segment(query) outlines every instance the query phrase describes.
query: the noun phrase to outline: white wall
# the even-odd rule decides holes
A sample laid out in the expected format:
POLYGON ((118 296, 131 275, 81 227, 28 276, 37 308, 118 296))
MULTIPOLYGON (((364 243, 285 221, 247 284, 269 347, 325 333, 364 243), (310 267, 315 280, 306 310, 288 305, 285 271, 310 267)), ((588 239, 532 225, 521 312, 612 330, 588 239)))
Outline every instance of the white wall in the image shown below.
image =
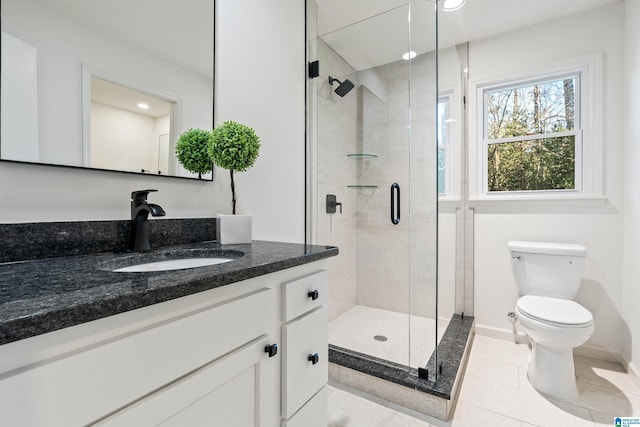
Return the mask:
POLYGON ((638 307, 640 300, 640 228, 640 192, 638 191, 640 179, 640 115, 640 38, 639 34, 640 22, 640 1, 627 0, 625 4, 625 56, 626 60, 625 77, 625 157, 624 168, 625 172, 624 181, 625 192, 624 213, 624 258, 623 271, 622 308, 626 326, 630 331, 630 339, 623 341, 623 353, 627 361, 631 361, 635 368, 636 375, 640 378, 640 311, 638 307))
POLYGON ((91 102, 91 167, 109 169, 115 168, 119 170, 138 172, 142 169, 155 172, 157 168, 157 152, 158 138, 156 132, 156 120, 151 117, 96 102, 91 102))
MULTIPOLYGON (((251 170, 237 174, 236 187, 238 199, 238 213, 251 213, 253 217, 254 239, 300 242, 304 241, 305 141, 305 1, 287 0, 275 0, 267 2, 258 0, 218 0, 216 4, 216 123, 231 120, 242 122, 253 128, 260 137, 262 146, 259 157, 251 170)), ((215 202, 221 213, 231 213, 231 196, 227 171, 216 169, 215 202)))
POLYGON ((9 159, 29 158, 37 162, 39 158, 38 135, 37 60, 37 49, 3 31, 1 43, 2 82, 1 101, 3 106, 11 105, 11 108, 2 108, 2 124, 0 141, 17 140, 20 144, 0 144, 2 158, 9 159))
POLYGON ((623 12, 624 5, 620 3, 583 14, 519 30, 496 38, 470 42, 470 81, 482 80, 498 73, 503 76, 510 72, 521 74, 531 67, 597 51, 604 52, 604 144, 605 194, 608 200, 605 206, 598 205, 515 203, 508 205, 488 202, 475 208, 475 312, 477 324, 482 327, 511 331, 505 314, 513 309, 518 295, 511 270, 509 253, 506 246, 508 240, 526 240, 581 243, 587 246, 588 252, 583 283, 576 299, 594 314, 596 330, 587 346, 594 348, 620 353, 629 337, 629 330, 623 319, 622 256, 622 163, 623 95, 623 12))
MULTIPOLYGON (((241 121, 253 127, 261 137, 262 149, 254 169, 237 175, 239 210, 254 214, 254 238, 300 242, 304 240, 304 127, 305 87, 304 2, 287 0, 265 2, 258 0, 217 0, 218 21, 216 31, 216 122, 231 119, 241 121)), ((150 200, 163 206, 169 218, 210 217, 219 212, 229 212, 231 198, 226 171, 216 170, 214 183, 179 179, 0 162, 0 222, 59 221, 129 219, 130 191, 154 187, 160 191, 149 196, 150 200)), ((211 107, 199 109, 198 114, 210 117, 211 107)), ((211 92, 204 90, 195 94, 203 101, 211 92)), ((175 71, 166 70, 177 81, 181 80, 175 71)), ((186 128, 199 125, 183 121, 182 126, 186 128)), ((71 126, 68 120, 60 120, 60 126, 71 126)), ((75 132, 62 133, 74 138, 75 132)), ((67 100, 60 107, 69 108, 67 100)))

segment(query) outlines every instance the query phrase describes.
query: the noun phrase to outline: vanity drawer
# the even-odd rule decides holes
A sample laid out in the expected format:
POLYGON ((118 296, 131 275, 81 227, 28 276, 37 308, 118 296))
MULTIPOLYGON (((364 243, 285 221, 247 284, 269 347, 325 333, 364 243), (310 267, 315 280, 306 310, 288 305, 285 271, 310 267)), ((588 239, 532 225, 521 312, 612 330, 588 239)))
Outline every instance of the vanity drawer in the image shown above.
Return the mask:
POLYGON ((282 327, 283 358, 282 363, 282 418, 288 419, 321 388, 326 385, 328 378, 328 310, 326 306, 322 306, 301 317, 295 319, 282 327))
POLYGON ((323 270, 287 283, 283 283, 282 288, 282 294, 283 298, 282 305, 282 321, 287 322, 303 314, 320 306, 327 304, 328 275, 326 270, 323 270))
POLYGON ((327 386, 325 386, 294 415, 288 420, 282 420, 281 427, 327 427, 327 386))
POLYGON ((38 365, 0 380, 0 425, 43 426, 86 425, 167 384, 186 374, 268 332, 277 321, 277 312, 273 308, 273 289, 262 288, 249 293, 228 299, 143 329, 38 365))

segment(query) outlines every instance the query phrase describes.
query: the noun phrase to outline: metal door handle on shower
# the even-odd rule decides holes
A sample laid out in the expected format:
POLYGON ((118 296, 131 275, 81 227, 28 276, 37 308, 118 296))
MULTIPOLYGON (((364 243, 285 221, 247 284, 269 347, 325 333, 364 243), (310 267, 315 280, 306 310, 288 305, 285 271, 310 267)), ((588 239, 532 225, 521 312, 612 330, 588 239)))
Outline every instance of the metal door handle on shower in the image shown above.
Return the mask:
POLYGON ((399 224, 400 220, 400 187, 398 183, 393 183, 391 186, 390 196, 391 210, 390 208, 391 214, 391 222, 395 225, 399 224), (394 192, 395 194, 395 204, 394 201, 394 192), (396 209, 394 213, 394 205, 396 209))

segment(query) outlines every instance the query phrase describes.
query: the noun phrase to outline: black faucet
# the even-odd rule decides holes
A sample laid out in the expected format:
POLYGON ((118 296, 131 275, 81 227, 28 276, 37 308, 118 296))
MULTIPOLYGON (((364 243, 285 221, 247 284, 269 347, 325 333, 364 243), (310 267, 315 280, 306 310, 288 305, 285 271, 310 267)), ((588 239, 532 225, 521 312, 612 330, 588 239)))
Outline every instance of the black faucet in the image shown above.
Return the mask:
POLYGON ((147 196, 149 192, 155 192, 158 190, 140 190, 131 193, 131 250, 138 252, 147 252, 151 249, 149 241, 149 227, 148 218, 149 212, 153 216, 165 216, 166 214, 161 206, 147 202, 147 196))

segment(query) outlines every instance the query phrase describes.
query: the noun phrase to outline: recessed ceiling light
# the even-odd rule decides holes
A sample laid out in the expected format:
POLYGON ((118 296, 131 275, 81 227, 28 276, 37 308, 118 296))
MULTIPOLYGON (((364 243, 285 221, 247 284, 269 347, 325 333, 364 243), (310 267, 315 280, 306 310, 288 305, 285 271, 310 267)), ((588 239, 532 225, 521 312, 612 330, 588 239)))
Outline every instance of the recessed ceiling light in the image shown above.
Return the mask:
POLYGON ((149 105, 145 103, 138 103, 138 108, 143 109, 149 109, 149 105))
POLYGON ((443 3, 443 10, 446 11, 452 11, 456 10, 460 8, 465 4, 466 0, 444 0, 443 3))
POLYGON ((416 57, 417 55, 418 54, 414 51, 411 51, 404 53, 402 56, 403 59, 406 60, 412 59, 416 57))

